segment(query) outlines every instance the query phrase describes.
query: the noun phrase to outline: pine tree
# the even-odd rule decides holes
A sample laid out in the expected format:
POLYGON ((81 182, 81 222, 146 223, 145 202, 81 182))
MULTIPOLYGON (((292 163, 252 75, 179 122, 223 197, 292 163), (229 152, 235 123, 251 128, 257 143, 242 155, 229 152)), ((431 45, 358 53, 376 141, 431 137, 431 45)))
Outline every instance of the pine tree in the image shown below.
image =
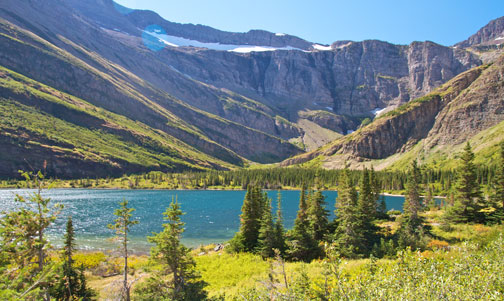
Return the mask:
POLYGON ((468 141, 461 157, 462 164, 458 170, 458 179, 455 186, 455 198, 454 205, 447 210, 445 217, 448 222, 482 222, 484 218, 483 214, 479 210, 483 208, 482 203, 482 197, 480 185, 477 181, 476 168, 473 163, 474 157, 470 144, 468 141))
POLYGON ((432 186, 428 184, 427 187, 427 191, 428 193, 424 201, 424 206, 430 209, 430 210, 434 210, 438 208, 437 207, 436 200, 434 199, 432 186))
POLYGON ((357 257, 365 252, 366 239, 362 230, 361 220, 359 216, 357 205, 358 196, 354 186, 351 181, 349 170, 345 168, 340 177, 338 188, 338 196, 336 200, 336 208, 335 213, 337 221, 337 227, 334 236, 334 248, 342 257, 353 258, 357 257))
POLYGON ((373 223, 377 216, 377 205, 370 181, 369 171, 365 168, 362 173, 359 183, 360 188, 357 203, 357 210, 356 217, 358 221, 357 223, 360 227, 359 231, 364 235, 366 242, 361 248, 365 254, 369 254, 373 245, 379 241, 376 232, 378 231, 378 227, 373 223))
POLYGON ((378 209, 378 203, 381 197, 381 192, 382 192, 381 188, 381 184, 377 176, 373 166, 372 166, 369 173, 369 180, 371 188, 371 192, 374 200, 377 207, 378 209))
POLYGON ((237 252, 253 252, 257 247, 258 243, 259 231, 261 224, 261 219, 263 214, 267 196, 264 195, 259 187, 250 185, 247 190, 242 207, 242 213, 240 216, 240 229, 230 242, 230 250, 237 252))
POLYGON ((359 192, 358 203, 357 203, 359 210, 366 218, 366 220, 373 221, 376 215, 376 197, 374 193, 371 185, 369 171, 365 168, 364 168, 359 184, 360 189, 359 192))
POLYGON ((415 249, 424 247, 425 235, 428 231, 423 224, 423 219, 419 214, 422 207, 421 190, 420 188, 421 174, 415 159, 411 165, 407 186, 407 191, 403 209, 403 214, 401 218, 398 232, 399 236, 399 246, 402 248, 409 246, 415 249))
POLYGON ((273 249, 276 244, 276 239, 275 226, 273 222, 273 218, 272 213, 271 200, 269 200, 264 212, 263 216, 261 220, 261 225, 259 230, 257 251, 263 258, 267 258, 274 257, 275 254, 273 249))
POLYGON ((27 198, 16 194, 15 203, 22 205, 20 209, 9 212, 2 212, 3 216, 0 220, 0 264, 6 264, 3 275, 15 300, 16 293, 23 294, 23 299, 49 300, 49 286, 53 279, 53 263, 47 261, 47 250, 50 245, 45 236, 45 231, 55 221, 63 206, 59 204, 49 207, 51 199, 42 197, 42 192, 44 185, 44 176, 41 172, 35 173, 22 172, 28 187, 33 187, 37 190, 27 198))
POLYGON ((190 254, 190 250, 180 243, 180 239, 183 232, 185 223, 180 218, 183 214, 177 201, 172 200, 171 204, 163 214, 165 222, 163 225, 163 231, 148 237, 148 241, 155 244, 151 249, 151 258, 156 262, 162 266, 162 270, 154 274, 150 277, 135 290, 136 299, 141 300, 201 300, 205 299, 206 295, 203 289, 205 284, 200 278, 195 269, 195 262, 190 254))
POLYGON ((126 300, 129 301, 130 299, 130 287, 128 283, 127 277, 128 273, 128 250, 127 246, 128 242, 128 235, 131 226, 138 224, 138 220, 132 220, 132 212, 136 209, 128 208, 128 200, 124 200, 119 203, 120 208, 115 210, 114 213, 117 217, 114 221, 114 224, 109 224, 108 227, 110 229, 115 230, 118 239, 121 245, 122 249, 122 254, 124 259, 123 274, 123 293, 126 300))
POLYGON ((384 197, 383 198, 381 194, 382 192, 382 186, 380 181, 375 171, 373 166, 372 166, 369 174, 370 182, 373 198, 376 204, 376 210, 375 217, 378 218, 382 219, 383 218, 387 218, 386 209, 386 203, 384 197))
POLYGON ((313 239, 313 235, 310 231, 310 223, 308 219, 308 206, 306 200, 306 187, 304 184, 300 196, 299 209, 295 220, 293 229, 288 232, 288 242, 287 240, 288 247, 287 254, 291 259, 296 260, 304 261, 308 262, 315 258, 319 255, 319 251, 317 247, 317 242, 313 239))
POLYGON ((491 220, 490 222, 500 223, 504 222, 504 141, 500 143, 500 149, 499 154, 500 156, 495 176, 493 180, 493 191, 490 200, 490 208, 484 211, 490 211, 489 217, 491 220))
POLYGON ((284 253, 286 249, 285 232, 283 222, 283 218, 281 202, 281 193, 282 192, 278 191, 277 200, 277 209, 274 227, 275 233, 275 241, 274 248, 276 249, 282 254, 284 253))
POLYGON ((501 207, 504 208, 504 142, 500 142, 500 158, 494 182, 494 190, 493 199, 497 206, 500 202, 501 207))
POLYGON ((69 216, 66 226, 66 232, 64 236, 64 247, 62 255, 61 277, 54 287, 51 288, 51 296, 52 296, 59 300, 87 300, 95 295, 95 292, 88 288, 87 287, 83 268, 79 272, 74 266, 73 254, 75 249, 75 242, 72 218, 69 216))
POLYGON ((307 212, 311 230, 314 240, 321 241, 327 233, 328 227, 328 212, 325 208, 325 197, 320 190, 318 190, 310 194, 307 212))

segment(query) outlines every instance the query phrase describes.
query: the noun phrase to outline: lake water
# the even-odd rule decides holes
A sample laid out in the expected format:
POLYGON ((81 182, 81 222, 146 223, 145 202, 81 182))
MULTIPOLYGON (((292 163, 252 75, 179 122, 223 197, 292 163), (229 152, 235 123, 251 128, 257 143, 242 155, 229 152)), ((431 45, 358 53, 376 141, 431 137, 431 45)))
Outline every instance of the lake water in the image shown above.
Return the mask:
MULTIPOLYGON (((140 223, 132 227, 130 234, 131 239, 130 246, 133 252, 146 252, 150 247, 145 237, 162 229, 162 214, 170 204, 172 198, 177 197, 182 209, 185 214, 181 219, 187 224, 182 240, 186 246, 195 247, 202 244, 219 243, 229 240, 239 228, 239 217, 245 191, 214 191, 192 190, 109 190, 87 189, 52 189, 41 192, 44 198, 51 198, 52 203, 60 203, 65 206, 56 224, 47 233, 54 246, 60 246, 67 217, 71 214, 76 234, 77 247, 81 249, 97 249, 106 250, 115 248, 116 244, 109 239, 115 234, 107 228, 107 224, 111 223, 115 217, 113 213, 118 206, 118 202, 124 199, 129 200, 129 206, 136 209, 133 215, 140 223)), ((300 191, 281 191, 284 220, 286 229, 292 228, 298 207, 300 191)), ((34 191, 25 189, 0 190, 0 211, 9 211, 17 207, 14 201, 15 193, 26 196, 34 191)), ((402 210, 404 197, 384 196, 387 204, 387 210, 392 209, 402 210)), ((327 208, 331 213, 331 219, 334 218, 334 207, 337 191, 325 191, 327 208)), ((269 198, 276 200, 278 191, 268 191, 269 198)), ((274 209, 277 202, 273 201, 274 209)))

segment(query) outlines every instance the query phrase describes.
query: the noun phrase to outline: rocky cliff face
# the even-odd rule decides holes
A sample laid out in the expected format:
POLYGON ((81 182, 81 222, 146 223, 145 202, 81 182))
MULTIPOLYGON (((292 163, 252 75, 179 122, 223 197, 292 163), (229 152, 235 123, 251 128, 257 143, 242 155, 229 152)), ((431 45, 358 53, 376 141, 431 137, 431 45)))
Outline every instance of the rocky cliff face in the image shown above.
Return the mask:
POLYGON ((332 51, 319 51, 311 52, 289 51, 259 52, 240 55, 232 53, 207 50, 200 50, 195 53, 164 51, 161 55, 176 68, 185 74, 206 83, 239 92, 279 110, 287 108, 291 114, 290 119, 295 119, 299 108, 323 109, 339 114, 354 116, 370 116, 373 109, 401 104, 429 92, 452 77, 482 63, 476 56, 464 50, 448 48, 431 42, 413 43, 408 46, 400 46, 378 41, 365 41, 363 42, 351 42, 332 51))
POLYGON ((401 158, 400 154, 405 154, 421 142, 423 153, 422 157, 428 157, 432 149, 439 151, 446 147, 462 144, 481 132, 499 124, 504 121, 504 56, 501 56, 493 65, 477 67, 461 74, 431 93, 425 96, 410 102, 382 116, 366 127, 346 137, 339 139, 317 151, 286 160, 281 165, 300 164, 321 156, 327 166, 334 168, 342 168, 346 159, 350 162, 363 162, 375 159, 386 159, 393 155, 398 155, 396 161, 401 158), (341 161, 341 155, 346 155, 341 161))
POLYGON ((467 40, 460 42, 455 45, 456 47, 465 48, 480 45, 496 45, 504 43, 504 17, 501 17, 494 20, 490 21, 487 25, 482 28, 476 33, 468 38, 467 40))

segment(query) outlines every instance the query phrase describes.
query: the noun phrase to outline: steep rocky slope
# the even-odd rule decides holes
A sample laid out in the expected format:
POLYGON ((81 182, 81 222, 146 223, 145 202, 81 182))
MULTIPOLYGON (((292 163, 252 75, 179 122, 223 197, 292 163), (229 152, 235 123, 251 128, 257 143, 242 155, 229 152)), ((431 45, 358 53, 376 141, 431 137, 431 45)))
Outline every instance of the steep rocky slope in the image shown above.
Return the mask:
POLYGON ((265 105, 258 109, 268 115, 245 125, 285 138, 303 135, 299 129, 273 127, 275 115, 280 115, 292 122, 297 122, 301 110, 324 110, 353 117, 371 116, 374 109, 395 106, 425 94, 457 74, 481 63, 476 56, 462 49, 454 49, 429 42, 417 42, 404 46, 375 41, 335 43, 330 50, 316 50, 311 43, 295 37, 258 31, 246 33, 227 33, 203 26, 183 25, 164 20, 153 12, 118 9, 111 1, 104 0, 82 1, 62 1, 58 0, 30 3, 6 0, 0 13, 2 17, 25 28, 41 34, 53 43, 70 51, 55 35, 61 35, 73 42, 84 47, 121 66, 185 102, 204 110, 237 122, 242 122, 243 110, 247 113, 250 102, 244 101, 242 95, 265 105), (144 28, 157 24, 167 35, 213 43, 297 48, 306 51, 286 50, 240 53, 192 47, 166 47, 156 53, 146 52, 144 28), (238 97, 239 110, 232 111, 225 100, 230 96, 222 88, 233 91, 233 99, 238 97), (85 20, 86 26, 79 24, 78 20, 85 20))
MULTIPOLYGON (((89 103, 97 108, 145 125, 153 131, 169 136, 169 143, 182 143, 205 158, 206 164, 195 164, 187 157, 177 158, 184 162, 180 168, 204 168, 214 165, 218 168, 241 166, 248 160, 264 163, 276 162, 315 148, 333 139, 356 129, 364 117, 373 117, 377 111, 390 110, 427 93, 459 74, 482 63, 477 53, 461 48, 447 47, 430 42, 416 42, 409 45, 397 45, 373 40, 360 42, 340 41, 328 46, 321 46, 293 36, 256 30, 245 33, 228 33, 204 26, 169 22, 153 12, 130 10, 109 0, 67 0, 27 1, 4 0, 0 4, 0 66, 89 103)), ((30 153, 20 144, 12 144, 6 153, 18 152, 27 158, 30 153)))
POLYGON ((422 161, 433 163, 436 160, 442 160, 453 156, 452 149, 477 136, 480 144, 476 145, 477 149, 482 151, 486 148, 492 148, 504 138, 504 133, 500 126, 504 121, 504 56, 501 56, 495 63, 475 68, 463 73, 429 94, 408 103, 378 118, 374 122, 352 134, 337 140, 313 152, 284 161, 281 165, 289 165, 310 162, 330 168, 340 168, 347 162, 356 167, 374 164, 380 168, 404 165, 408 159, 417 158, 422 161), (493 128, 492 135, 485 138, 482 133, 493 128))
POLYGON ((458 43, 454 46, 462 48, 466 48, 479 45, 493 45, 500 44, 504 43, 504 17, 501 17, 491 21, 485 26, 481 28, 478 32, 471 36, 466 40, 458 43))

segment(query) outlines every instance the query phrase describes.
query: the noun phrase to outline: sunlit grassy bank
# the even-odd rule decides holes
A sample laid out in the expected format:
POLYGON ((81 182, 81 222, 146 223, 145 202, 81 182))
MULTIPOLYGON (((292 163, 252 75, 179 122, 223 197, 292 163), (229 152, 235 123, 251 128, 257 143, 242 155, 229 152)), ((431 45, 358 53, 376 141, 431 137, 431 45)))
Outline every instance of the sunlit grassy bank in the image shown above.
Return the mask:
MULTIPOLYGON (((197 269, 200 273, 203 281, 207 283, 206 289, 209 297, 219 300, 256 300, 276 296, 277 300, 289 299, 293 300, 320 299, 336 300, 341 299, 386 299, 390 298, 415 299, 423 297, 430 299, 501 299, 504 295, 504 226, 488 226, 477 224, 467 224, 455 225, 447 229, 436 225, 440 216, 439 211, 430 211, 425 214, 433 225, 434 238, 429 245, 429 249, 423 252, 408 251, 400 252, 396 258, 347 260, 333 257, 308 263, 294 262, 284 262, 277 259, 264 260, 258 255, 246 253, 229 254, 224 250, 214 251, 215 246, 211 245, 193 250, 197 269)), ((98 291, 100 298, 108 298, 113 294, 121 279, 120 270, 121 258, 97 252, 76 254, 76 264, 82 263, 87 267, 90 286, 98 291)), ((147 256, 135 256, 130 261, 131 279, 135 279, 135 285, 142 282, 156 266, 150 264, 147 256)))

